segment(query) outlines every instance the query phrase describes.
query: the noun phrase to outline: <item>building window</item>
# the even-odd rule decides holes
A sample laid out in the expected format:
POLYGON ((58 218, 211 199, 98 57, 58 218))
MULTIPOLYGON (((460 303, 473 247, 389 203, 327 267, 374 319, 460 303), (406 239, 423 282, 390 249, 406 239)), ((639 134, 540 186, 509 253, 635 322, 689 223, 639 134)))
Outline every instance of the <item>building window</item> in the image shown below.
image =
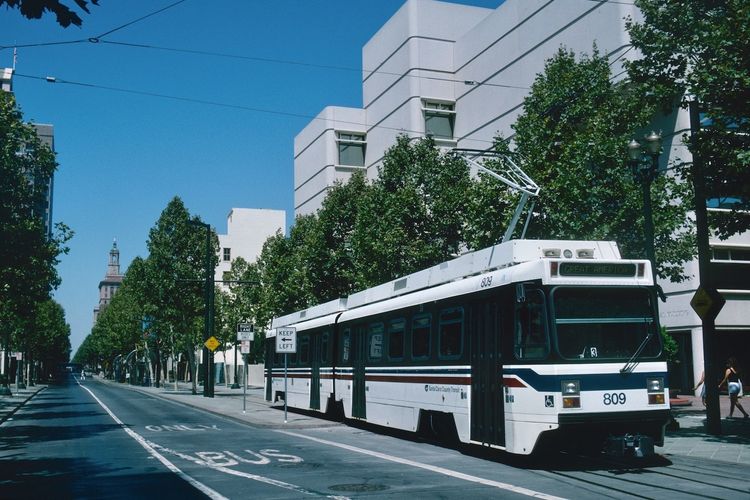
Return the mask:
POLYGON ((447 139, 451 140, 454 138, 455 106, 453 103, 438 102, 432 101, 423 101, 423 110, 425 118, 425 135, 433 137, 437 139, 447 139))
POLYGON ((355 166, 364 166, 365 162, 366 138, 365 134, 344 132, 336 132, 336 139, 338 146, 338 151, 339 155, 338 162, 339 165, 355 166))
POLYGON ((231 249, 229 248, 223 248, 223 261, 228 262, 231 260, 231 249))
POLYGON ((750 262, 750 247, 715 247, 711 249, 712 253, 712 261, 739 261, 750 262))

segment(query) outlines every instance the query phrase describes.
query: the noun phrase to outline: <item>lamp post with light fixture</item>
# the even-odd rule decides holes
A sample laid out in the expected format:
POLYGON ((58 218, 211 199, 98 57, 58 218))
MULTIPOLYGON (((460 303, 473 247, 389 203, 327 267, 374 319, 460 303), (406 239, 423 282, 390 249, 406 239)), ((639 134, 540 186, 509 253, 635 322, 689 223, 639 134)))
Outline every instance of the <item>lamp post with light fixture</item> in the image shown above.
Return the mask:
POLYGON ((658 173, 658 164, 661 151, 661 134, 653 131, 648 135, 644 137, 645 147, 633 138, 628 145, 629 163, 634 180, 642 185, 644 221, 644 244, 647 258, 651 264, 654 285, 663 301, 665 298, 661 289, 657 284, 656 261, 655 254, 653 216, 651 194, 651 186, 658 173))

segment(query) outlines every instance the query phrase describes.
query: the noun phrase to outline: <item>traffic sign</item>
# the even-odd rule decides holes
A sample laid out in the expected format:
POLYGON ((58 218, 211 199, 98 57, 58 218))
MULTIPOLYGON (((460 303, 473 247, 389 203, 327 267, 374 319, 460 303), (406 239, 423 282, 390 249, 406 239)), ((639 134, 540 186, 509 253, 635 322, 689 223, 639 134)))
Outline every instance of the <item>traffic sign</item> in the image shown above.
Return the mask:
POLYGON ((240 353, 243 354, 249 354, 250 352, 250 346, 251 342, 248 340, 242 340, 241 342, 240 349, 240 353))
POLYGON ((211 336, 204 344, 209 350, 213 352, 220 344, 220 342, 213 336, 211 336))
POLYGON ((709 289, 699 286, 690 302, 691 306, 701 319, 704 320, 708 318, 715 319, 723 307, 726 301, 722 295, 715 289, 709 289))
POLYGON ((253 324, 249 323, 239 323, 237 326, 237 341, 253 340, 254 335, 254 331, 253 324))
POLYGON ((296 353, 296 328, 292 327, 287 327, 285 328, 278 328, 276 334, 276 353, 296 353))

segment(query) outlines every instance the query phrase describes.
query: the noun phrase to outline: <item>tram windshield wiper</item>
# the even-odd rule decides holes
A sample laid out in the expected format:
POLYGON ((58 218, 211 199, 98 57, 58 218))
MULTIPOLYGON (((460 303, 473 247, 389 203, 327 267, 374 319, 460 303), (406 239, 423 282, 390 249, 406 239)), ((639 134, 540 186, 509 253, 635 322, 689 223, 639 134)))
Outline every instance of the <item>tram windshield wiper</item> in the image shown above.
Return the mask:
POLYGON ((644 349, 653 336, 652 332, 649 332, 638 348, 633 355, 620 370, 621 373, 629 373, 637 366, 638 362, 636 361, 638 357, 644 349))

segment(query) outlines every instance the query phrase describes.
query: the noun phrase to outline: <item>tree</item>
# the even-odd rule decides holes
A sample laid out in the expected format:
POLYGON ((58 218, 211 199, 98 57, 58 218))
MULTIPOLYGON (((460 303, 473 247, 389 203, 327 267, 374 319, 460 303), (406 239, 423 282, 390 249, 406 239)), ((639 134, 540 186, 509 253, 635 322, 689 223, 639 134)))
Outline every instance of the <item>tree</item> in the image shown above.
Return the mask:
MULTIPOLYGON (((670 111, 676 103, 685 108, 694 99, 699 105, 704 126, 695 144, 689 143, 691 154, 703 161, 707 196, 729 212, 713 213, 711 222, 719 237, 726 238, 750 229, 750 218, 746 215, 750 208, 750 113, 750 4, 745 0, 698 0, 686 2, 672 2, 661 0, 635 0, 643 15, 643 21, 638 23, 630 20, 627 25, 632 44, 643 56, 627 65, 631 80, 650 88, 653 101, 670 111)), ((690 172, 684 169, 681 174, 689 179, 690 172)))
POLYGON ((5 330, 4 342, 9 351, 12 341, 21 348, 27 345, 25 337, 33 321, 38 304, 47 300, 60 281, 56 268, 59 256, 69 250, 64 245, 72 236, 70 229, 62 223, 56 224, 52 235, 45 231, 39 208, 45 195, 44 191, 56 167, 54 153, 40 141, 33 127, 24 123, 12 94, 0 91, 0 242, 0 322, 5 330), (16 339, 10 338, 13 331, 16 339))
MULTIPOLYGON (((513 127, 515 132, 514 141, 525 171, 541 186, 527 238, 601 239, 617 241, 624 256, 644 257, 642 197, 639 185, 635 184, 626 163, 626 146, 635 131, 647 126, 655 111, 631 95, 639 95, 640 89, 612 82, 607 59, 594 52, 592 56, 582 56, 578 61, 572 52, 562 49, 546 63, 544 73, 537 76, 530 93, 524 101, 524 110, 513 127)), ((676 280, 683 279, 683 263, 693 256, 693 237, 685 203, 687 187, 672 175, 659 175, 652 187, 658 275, 676 280)), ((484 217, 509 220, 512 204, 506 204, 500 214, 488 212, 484 217)))
POLYGON ((462 250, 470 181, 469 173, 464 161, 452 155, 440 153, 431 138, 412 141, 404 135, 398 137, 395 145, 386 152, 378 177, 362 198, 351 242, 355 256, 356 288, 363 289, 441 262, 457 254, 462 250))
MULTIPOLYGON (((0 8, 4 5, 8 8, 18 9, 22 15, 28 19, 40 19, 45 12, 50 12, 55 14, 57 22, 63 27, 66 28, 72 24, 80 27, 82 24, 82 20, 79 15, 65 4, 59 0, 0 0, 0 8)), ((73 0, 80 9, 89 14, 88 2, 84 0, 73 0)), ((99 0, 89 0, 94 5, 99 5, 99 0)))

